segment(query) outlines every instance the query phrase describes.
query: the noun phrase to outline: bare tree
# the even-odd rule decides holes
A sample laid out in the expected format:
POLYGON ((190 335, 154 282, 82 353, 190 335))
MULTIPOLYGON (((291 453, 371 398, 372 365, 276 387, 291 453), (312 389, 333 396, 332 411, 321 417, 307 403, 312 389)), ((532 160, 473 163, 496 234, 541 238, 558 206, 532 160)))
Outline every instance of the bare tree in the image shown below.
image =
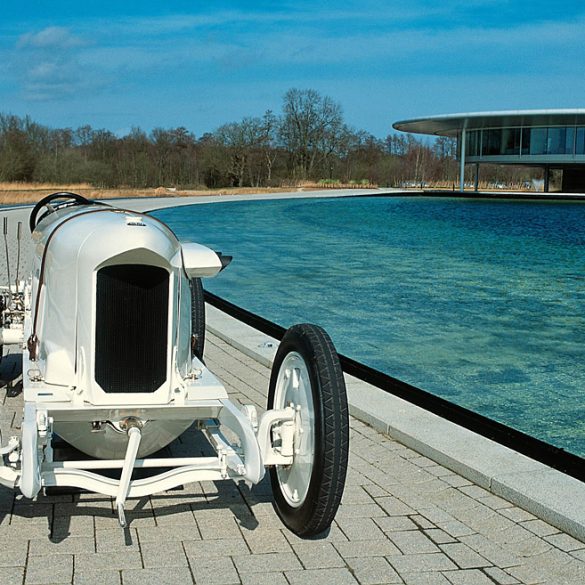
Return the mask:
POLYGON ((283 106, 283 117, 280 128, 280 138, 291 159, 293 175, 298 175, 298 178, 305 179, 311 176, 319 157, 326 159, 344 126, 341 107, 330 98, 321 96, 316 90, 307 90, 291 89, 284 95, 283 106))
POLYGON ((266 184, 270 185, 272 178, 272 171, 277 157, 278 151, 276 143, 276 136, 278 127, 279 119, 275 116, 271 110, 267 110, 262 118, 261 141, 260 147, 262 152, 266 167, 266 184))
MULTIPOLYGON (((345 183, 366 181, 382 185, 398 185, 415 181, 419 184, 429 181, 448 183, 457 176, 456 143, 454 139, 442 137, 422 140, 407 134, 392 134, 382 141, 366 132, 349 128, 344 122, 340 105, 314 90, 291 89, 283 97, 283 112, 279 115, 267 110, 262 117, 249 117, 222 126, 212 133, 203 134, 198 140, 187 128, 156 128, 149 134, 136 127, 126 136, 120 137, 105 129, 94 129, 88 125, 72 130, 68 128, 52 129, 36 123, 30 119, 0 113, 0 181, 39 181, 61 183, 88 182, 97 186, 110 187, 122 186, 141 187, 206 185, 213 188, 228 186, 259 186, 309 179, 329 179, 334 183, 340 180, 345 183)), ((508 183, 519 183, 538 176, 540 171, 509 167, 504 172, 501 167, 484 165, 481 176, 483 181, 504 180, 508 183)))
POLYGON ((244 186, 246 175, 251 185, 259 186, 266 156, 264 149, 270 146, 270 136, 272 132, 269 120, 253 117, 246 117, 240 122, 233 122, 222 126, 216 131, 215 136, 218 142, 226 149, 228 168, 231 185, 240 187, 244 186))
POLYGON ((249 152, 248 139, 246 129, 244 123, 233 122, 224 125, 217 129, 215 135, 219 143, 225 148, 226 154, 227 172, 230 178, 230 183, 234 186, 242 187, 243 186, 249 152))

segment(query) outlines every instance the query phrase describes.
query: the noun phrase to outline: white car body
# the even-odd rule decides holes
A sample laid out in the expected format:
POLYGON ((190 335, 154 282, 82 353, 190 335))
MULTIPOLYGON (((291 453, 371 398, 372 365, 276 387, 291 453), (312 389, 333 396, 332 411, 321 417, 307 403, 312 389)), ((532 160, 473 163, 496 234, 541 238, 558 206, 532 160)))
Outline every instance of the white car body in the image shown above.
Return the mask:
POLYGON ((126 497, 139 497, 194 481, 242 478, 254 484, 262 480, 265 465, 292 463, 292 443, 296 421, 294 408, 268 411, 257 423, 254 407, 236 408, 222 385, 192 352, 190 279, 215 276, 223 267, 221 257, 201 244, 181 244, 165 224, 147 215, 99 205, 63 206, 42 217, 32 234, 35 252, 32 278, 14 295, 23 314, 21 326, 16 318, 2 332, 8 340, 20 326, 23 348, 24 413, 21 438, 13 437, 1 451, 9 462, 0 467, 0 484, 19 488, 26 497, 32 498, 45 486, 71 486, 115 496, 121 524, 125 526, 124 505, 126 497), (214 457, 144 459, 179 437, 195 420, 218 454, 214 457), (51 441, 54 433, 92 458, 76 461, 54 461, 51 441), (145 479, 131 480, 133 468, 162 467, 173 468, 145 479), (271 432, 276 424, 288 428, 287 437, 279 447, 272 446, 271 432), (120 480, 108 478, 95 471, 113 468, 122 469, 120 480), (227 427, 239 437, 236 446, 226 439, 220 428, 227 427))

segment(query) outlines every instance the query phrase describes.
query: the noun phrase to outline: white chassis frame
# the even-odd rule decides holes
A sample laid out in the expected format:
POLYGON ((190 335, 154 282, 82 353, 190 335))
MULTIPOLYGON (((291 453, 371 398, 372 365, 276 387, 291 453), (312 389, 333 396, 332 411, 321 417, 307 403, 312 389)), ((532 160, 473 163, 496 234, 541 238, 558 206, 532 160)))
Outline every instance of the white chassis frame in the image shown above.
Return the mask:
MULTIPOLYGON (((160 405, 141 404, 127 407, 75 405, 70 402, 55 402, 25 401, 21 437, 11 436, 7 445, 0 449, 0 484, 12 488, 19 488, 25 497, 34 498, 43 487, 73 487, 115 497, 121 527, 126 526, 124 503, 127 498, 138 498, 196 481, 244 480, 252 484, 258 484, 264 476, 266 465, 291 465, 294 459, 296 430, 301 424, 301 414, 294 404, 264 412, 258 421, 255 406, 246 405, 240 410, 227 396, 226 390, 204 365, 198 362, 202 377, 213 382, 206 384, 205 398, 187 399, 178 404, 160 405), (52 443, 54 421, 69 422, 118 421, 124 419, 137 422, 127 428, 128 442, 125 459, 99 459, 54 461, 52 443), (140 441, 142 424, 164 419, 194 421, 217 453, 215 457, 136 458, 140 441), (133 468, 164 468, 172 469, 144 479, 131 480, 133 468), (94 471, 103 469, 123 469, 119 480, 108 478, 94 471), (221 426, 230 430, 238 438, 233 443, 223 434, 221 426), (280 439, 278 446, 273 445, 273 428, 280 439)), ((27 357, 23 354, 23 370, 27 367, 27 357)), ((42 382, 35 382, 38 386, 37 395, 42 388, 42 382)))
MULTIPOLYGON (((115 497, 121 525, 125 527, 124 506, 125 498, 138 498, 192 482, 242 479, 253 484, 261 482, 267 465, 289 465, 293 463, 293 456, 283 456, 281 452, 293 452, 293 446, 283 443, 278 447, 273 446, 272 429, 276 424, 294 425, 299 413, 290 405, 283 409, 266 411, 261 417, 255 430, 255 407, 247 405, 241 412, 229 399, 219 399, 195 401, 180 407, 143 407, 139 409, 146 419, 184 419, 196 421, 217 454, 213 457, 193 457, 136 459, 141 430, 137 427, 129 428, 127 453, 124 459, 103 460, 99 459, 54 461, 51 443, 53 424, 56 416, 60 420, 90 421, 102 419, 105 409, 85 408, 52 409, 47 405, 38 406, 33 403, 25 403, 21 438, 11 436, 7 446, 0 450, 0 456, 7 456, 9 464, 0 463, 0 484, 12 488, 19 487, 25 497, 34 498, 43 487, 73 487, 115 497), (173 469, 144 479, 130 480, 133 469, 163 467, 173 469), (119 480, 109 478, 94 472, 101 469, 123 469, 119 480), (221 430, 222 425, 238 436, 239 445, 230 442, 221 430)), ((281 433, 283 439, 293 437, 291 433, 281 433)))

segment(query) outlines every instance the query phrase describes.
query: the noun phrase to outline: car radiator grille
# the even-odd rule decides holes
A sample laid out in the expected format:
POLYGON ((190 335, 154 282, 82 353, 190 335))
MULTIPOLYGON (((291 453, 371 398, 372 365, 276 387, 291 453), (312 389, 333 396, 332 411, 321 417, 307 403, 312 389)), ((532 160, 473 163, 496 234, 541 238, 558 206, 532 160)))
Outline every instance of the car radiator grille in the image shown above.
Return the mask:
POLYGON ((106 393, 153 393, 166 381, 169 281, 169 273, 164 269, 156 266, 127 264, 103 267, 97 274, 96 310, 95 380, 106 393))

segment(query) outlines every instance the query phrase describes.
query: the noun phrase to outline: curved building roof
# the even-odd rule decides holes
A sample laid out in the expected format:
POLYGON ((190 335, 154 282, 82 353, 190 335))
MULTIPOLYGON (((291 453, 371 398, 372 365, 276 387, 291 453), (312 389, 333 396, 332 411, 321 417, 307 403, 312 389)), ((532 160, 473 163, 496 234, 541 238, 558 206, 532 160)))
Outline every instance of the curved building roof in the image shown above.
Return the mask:
POLYGON ((465 113, 425 117, 395 122, 392 128, 405 132, 450 136, 457 136, 462 129, 470 130, 488 128, 520 127, 559 126, 585 126, 585 109, 544 109, 542 110, 520 110, 465 113))

